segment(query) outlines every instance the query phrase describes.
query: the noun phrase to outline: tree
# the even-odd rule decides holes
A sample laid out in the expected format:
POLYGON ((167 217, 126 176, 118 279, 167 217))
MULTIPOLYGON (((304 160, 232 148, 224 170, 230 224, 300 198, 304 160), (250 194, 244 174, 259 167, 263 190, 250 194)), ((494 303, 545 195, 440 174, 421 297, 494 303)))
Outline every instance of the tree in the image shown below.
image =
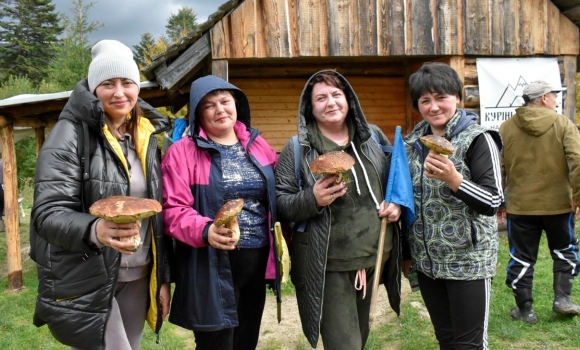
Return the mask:
POLYGON ((59 24, 59 19, 51 0, 3 0, 0 9, 0 37, 4 42, 0 49, 0 79, 6 79, 10 76, 24 76, 29 78, 33 83, 38 84, 47 73, 47 69, 50 59, 55 56, 54 46, 58 41, 57 37, 61 34, 63 29, 59 24))
POLYGON ((169 18, 166 27, 166 32, 168 36, 173 42, 177 42, 181 38, 185 36, 190 32, 197 28, 197 15, 193 12, 192 8, 186 6, 178 10, 178 14, 171 14, 169 18))
POLYGON ((50 62, 48 74, 48 82, 61 86, 61 90, 72 90, 79 80, 86 76, 91 59, 89 35, 104 26, 100 21, 88 21, 88 13, 95 3, 93 2, 84 3, 83 0, 71 0, 70 17, 61 14, 64 27, 65 27, 65 35, 60 44, 55 47, 56 57, 50 62))
POLYGON ((147 62, 151 62, 152 57, 150 55, 150 50, 155 44, 155 40, 153 36, 150 32, 146 32, 141 35, 141 39, 138 45, 133 45, 134 56, 135 60, 141 68, 147 65, 147 62))

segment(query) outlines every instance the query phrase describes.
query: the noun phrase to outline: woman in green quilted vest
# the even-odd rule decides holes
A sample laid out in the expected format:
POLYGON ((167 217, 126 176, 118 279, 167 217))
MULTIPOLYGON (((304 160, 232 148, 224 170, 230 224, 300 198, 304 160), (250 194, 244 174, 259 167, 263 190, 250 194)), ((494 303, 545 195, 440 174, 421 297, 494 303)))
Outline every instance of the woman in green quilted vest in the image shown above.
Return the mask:
POLYGON ((423 119, 405 139, 407 155, 409 159, 417 219, 410 228, 406 240, 409 245, 412 260, 404 260, 403 271, 406 277, 412 264, 417 273, 421 293, 430 316, 441 349, 488 349, 487 328, 492 277, 495 273, 498 246, 496 213, 503 201, 499 152, 502 146, 501 139, 496 131, 490 130, 478 125, 478 115, 458 108, 462 98, 463 84, 455 70, 444 63, 426 63, 409 78, 410 91, 413 107, 422 114, 423 119), (445 155, 426 147, 421 141, 421 137, 428 135, 443 137, 451 143, 454 153, 445 155))

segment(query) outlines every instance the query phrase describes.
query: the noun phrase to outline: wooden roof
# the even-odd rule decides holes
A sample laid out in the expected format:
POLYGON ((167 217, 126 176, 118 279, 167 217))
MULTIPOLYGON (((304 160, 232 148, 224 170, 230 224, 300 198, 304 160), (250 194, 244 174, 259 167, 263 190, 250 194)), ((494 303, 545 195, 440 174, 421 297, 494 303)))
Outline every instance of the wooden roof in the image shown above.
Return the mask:
POLYGON ((379 57, 450 56, 499 57, 579 55, 579 0, 434 0, 414 1, 400 0, 361 1, 355 0, 232 0, 226 2, 195 31, 157 57, 143 72, 148 79, 156 81, 170 96, 188 93, 188 84, 197 77, 212 73, 212 61, 225 60, 232 64, 261 61, 257 65, 276 63, 275 59, 287 59, 322 58, 326 61, 330 58, 379 57))
MULTIPOLYGON (((146 78, 159 84, 141 89, 140 96, 156 107, 163 106, 179 109, 187 103, 190 81, 212 72, 212 60, 224 59, 234 64, 250 64, 253 58, 262 60, 269 65, 283 65, 292 60, 299 66, 301 61, 324 57, 325 63, 341 57, 380 57, 396 59, 412 56, 470 55, 481 56, 578 55, 578 28, 580 24, 580 0, 436 0, 412 1, 410 8, 404 5, 408 0, 380 0, 376 2, 364 2, 352 0, 230 0, 224 2, 206 21, 163 53, 155 57, 153 62, 142 70, 146 78)), ((57 99, 52 98, 8 106, 0 105, 0 116, 10 118, 15 126, 28 126, 45 125, 50 121, 55 121, 69 96, 57 99)))
POLYGON ((551 0, 561 12, 565 16, 577 26, 580 27, 580 0, 551 0))

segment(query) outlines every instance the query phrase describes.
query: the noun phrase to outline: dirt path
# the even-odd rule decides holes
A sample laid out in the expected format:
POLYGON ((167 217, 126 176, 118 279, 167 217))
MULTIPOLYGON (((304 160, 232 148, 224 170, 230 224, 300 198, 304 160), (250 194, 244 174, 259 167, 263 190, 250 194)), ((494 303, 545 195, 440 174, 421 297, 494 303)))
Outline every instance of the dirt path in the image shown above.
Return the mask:
MULTIPOLYGON (((282 320, 279 325, 277 321, 275 296, 268 295, 265 309, 262 320, 258 349, 263 349, 272 348, 273 344, 277 349, 284 350, 295 350, 299 344, 305 344, 310 348, 304 336, 303 335, 295 296, 284 296, 282 304, 282 320)), ((388 303, 387 294, 383 285, 379 286, 374 327, 390 322, 397 323, 396 315, 391 309, 388 303)), ((409 292, 408 284, 404 278, 403 283, 402 298, 409 292)))

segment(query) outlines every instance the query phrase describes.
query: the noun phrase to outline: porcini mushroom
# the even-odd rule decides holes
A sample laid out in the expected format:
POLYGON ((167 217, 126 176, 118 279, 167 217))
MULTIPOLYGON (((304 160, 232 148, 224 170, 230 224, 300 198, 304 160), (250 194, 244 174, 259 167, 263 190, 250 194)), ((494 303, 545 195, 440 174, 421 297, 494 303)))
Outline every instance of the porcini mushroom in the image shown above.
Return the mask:
POLYGON ((219 227, 224 226, 232 231, 231 238, 234 239, 233 245, 237 245, 240 237, 240 231, 237 216, 242 209, 244 203, 244 199, 235 199, 227 202, 223 205, 217 213, 214 220, 214 224, 219 227))
MULTIPOLYGON (((140 220, 150 217, 162 211, 162 205, 157 201, 153 199, 143 198, 128 196, 112 196, 97 201, 89 208, 89 212, 95 216, 114 223, 137 223, 140 227, 140 220)), ((140 248, 142 243, 139 234, 134 236, 124 237, 118 239, 123 242, 134 242, 134 248, 124 248, 125 250, 134 252, 140 248)))
POLYGON ((330 174, 335 174, 339 176, 335 181, 336 183, 340 183, 342 179, 343 173, 351 169, 354 165, 354 159, 350 155, 345 152, 341 151, 333 151, 326 153, 319 156, 310 164, 310 169, 313 173, 325 175, 330 174))
POLYGON ((455 149, 453 145, 446 139, 442 137, 434 135, 421 136, 420 140, 423 144, 435 152, 446 157, 450 155, 455 153, 455 149))

